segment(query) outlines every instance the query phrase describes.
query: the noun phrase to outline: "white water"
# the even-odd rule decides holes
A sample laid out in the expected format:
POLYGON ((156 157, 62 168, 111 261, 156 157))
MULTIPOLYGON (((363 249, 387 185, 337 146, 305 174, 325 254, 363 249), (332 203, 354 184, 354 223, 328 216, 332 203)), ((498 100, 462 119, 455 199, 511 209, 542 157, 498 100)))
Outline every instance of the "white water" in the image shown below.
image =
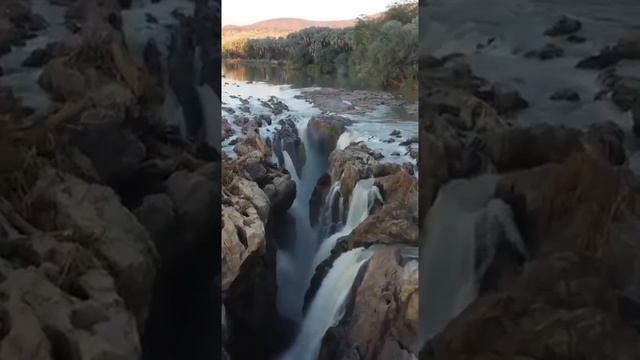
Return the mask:
POLYGON ((503 239, 509 241, 524 255, 525 250, 521 237, 514 223, 510 207, 500 200, 492 199, 497 179, 494 175, 485 175, 472 179, 454 180, 442 188, 428 214, 425 229, 421 234, 420 259, 420 335, 423 343, 443 329, 449 321, 466 308, 476 298, 479 283, 493 258, 497 243, 503 239), (485 254, 479 265, 476 261, 479 249, 484 251, 485 254))
POLYGON ((328 328, 338 323, 344 314, 345 302, 360 268, 372 256, 372 250, 357 248, 341 255, 335 262, 322 284, 312 302, 299 334, 292 347, 279 359, 284 360, 313 360, 317 359, 318 354, 322 339, 328 328))
MULTIPOLYGON (((342 229, 330 236, 322 242, 313 260, 313 269, 317 268, 320 263, 329 257, 338 240, 343 237, 348 235, 362 222, 370 215, 370 199, 378 199, 381 203, 383 200, 378 187, 374 185, 375 178, 361 179, 356 185, 353 191, 349 204, 349 209, 346 223, 342 229)), ((330 192, 329 196, 333 195, 330 192)))

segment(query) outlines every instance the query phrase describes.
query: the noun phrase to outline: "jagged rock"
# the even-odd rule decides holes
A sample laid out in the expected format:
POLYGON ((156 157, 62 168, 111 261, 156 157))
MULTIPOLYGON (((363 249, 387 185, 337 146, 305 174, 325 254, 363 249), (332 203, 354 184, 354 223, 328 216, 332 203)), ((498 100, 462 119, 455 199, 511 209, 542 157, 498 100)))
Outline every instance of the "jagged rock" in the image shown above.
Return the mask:
POLYGON ((537 58, 541 60, 548 60, 561 57, 564 53, 564 50, 558 46, 554 44, 547 44, 539 50, 533 50, 526 52, 524 56, 527 58, 537 58))
POLYGON ((287 105, 276 97, 275 96, 271 96, 267 101, 272 112, 276 116, 281 114, 286 111, 290 111, 287 105))
POLYGON ((599 54, 585 58, 576 65, 577 68, 598 69, 603 69, 613 65, 624 59, 633 60, 640 59, 640 40, 622 40, 612 46, 608 46, 601 50, 599 54))
POLYGON ((332 152, 329 158, 329 173, 333 182, 341 181, 340 191, 345 202, 348 203, 353 189, 359 180, 371 177, 379 177, 388 175, 400 169, 400 166, 396 164, 382 164, 378 162, 369 148, 362 144, 352 144, 342 150, 336 150, 332 152))
POLYGON ((553 26, 545 31, 543 35, 554 37, 556 36, 569 35, 573 34, 577 32, 582 28, 582 24, 579 20, 563 15, 556 22, 553 26))
POLYGON ((109 188, 98 185, 89 184, 72 176, 49 169, 43 170, 33 192, 34 203, 41 209, 54 209, 54 213, 44 212, 39 220, 44 228, 51 227, 53 222, 57 228, 67 229, 84 238, 87 246, 91 247, 112 273, 117 285, 118 291, 141 325, 145 322, 150 301, 152 287, 156 272, 158 256, 148 233, 138 222, 134 215, 122 206, 116 194, 109 188), (46 219, 46 213, 50 218, 46 219))
POLYGON ((69 100, 81 98, 88 93, 90 85, 88 80, 83 73, 75 69, 68 67, 65 63, 65 59, 54 59, 45 66, 39 79, 39 83, 42 88, 51 93, 52 96, 60 100, 69 100))
POLYGON ((266 185, 263 189, 271 204, 271 211, 275 216, 279 216, 282 212, 286 212, 292 205, 296 197, 297 191, 295 182, 288 176, 277 177, 273 179, 273 183, 266 185))
POLYGON ((564 88, 566 89, 559 89, 555 91, 554 92, 549 98, 550 100, 559 101, 563 101, 576 102, 580 101, 580 95, 574 90, 564 88))
POLYGON ((306 150, 304 144, 300 138, 296 124, 290 117, 279 121, 281 127, 277 132, 274 138, 273 146, 273 150, 277 158, 279 163, 282 167, 285 165, 283 153, 285 151, 288 153, 292 161, 298 176, 300 176, 304 165, 306 162, 306 150))
POLYGON ((255 207, 261 219, 265 224, 269 216, 271 205, 270 200, 262 189, 254 182, 244 179, 240 177, 236 177, 228 187, 229 191, 235 195, 245 198, 255 207))
POLYGON ((344 117, 333 115, 318 115, 309 120, 308 127, 308 133, 309 139, 313 145, 317 147, 323 154, 328 154, 335 149, 337 142, 341 134, 345 131, 346 127, 352 124, 352 121, 344 117))
POLYGON ((243 213, 240 212, 233 207, 224 207, 222 211, 223 226, 222 229, 222 239, 223 243, 222 250, 222 292, 226 291, 230 286, 238 277, 243 265, 247 258, 254 255, 259 256, 263 255, 266 250, 266 241, 264 224, 255 207, 251 204, 245 201, 238 200, 237 205, 241 206, 243 213))
POLYGON ((328 173, 324 173, 317 181, 311 196, 309 200, 309 217, 311 226, 314 227, 318 224, 320 214, 325 200, 327 196, 332 184, 331 177, 328 173))

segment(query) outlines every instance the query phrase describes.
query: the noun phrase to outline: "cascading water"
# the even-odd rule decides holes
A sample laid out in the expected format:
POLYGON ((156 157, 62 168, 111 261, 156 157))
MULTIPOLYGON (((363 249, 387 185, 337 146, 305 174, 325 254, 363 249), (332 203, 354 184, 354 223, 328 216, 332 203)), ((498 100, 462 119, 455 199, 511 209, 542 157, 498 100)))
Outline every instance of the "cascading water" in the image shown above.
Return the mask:
POLYGON ((361 248, 357 248, 341 255, 335 262, 332 268, 327 275, 312 302, 299 334, 294 344, 280 359, 285 360, 316 360, 322 339, 327 329, 338 322, 344 315, 345 301, 352 287, 354 281, 361 267, 372 255, 374 251, 361 248))
POLYGON ((382 202, 382 197, 378 188, 374 183, 375 178, 371 178, 361 180, 357 183, 353 191, 349 204, 349 209, 346 223, 342 229, 336 233, 332 234, 322 242, 314 258, 313 265, 313 270, 332 253, 330 252, 335 246, 338 240, 344 236, 348 235, 363 221, 370 215, 371 206, 375 200, 382 202))
POLYGON ((514 223, 510 207, 501 200, 492 199, 497 180, 494 175, 485 175, 473 179, 455 180, 442 188, 428 214, 425 227, 427 231, 422 235, 420 270, 420 332, 422 341, 427 341, 443 329, 446 324, 472 302, 477 295, 479 284, 494 256, 496 247, 501 240, 509 241, 524 256, 525 250, 521 237, 514 223))

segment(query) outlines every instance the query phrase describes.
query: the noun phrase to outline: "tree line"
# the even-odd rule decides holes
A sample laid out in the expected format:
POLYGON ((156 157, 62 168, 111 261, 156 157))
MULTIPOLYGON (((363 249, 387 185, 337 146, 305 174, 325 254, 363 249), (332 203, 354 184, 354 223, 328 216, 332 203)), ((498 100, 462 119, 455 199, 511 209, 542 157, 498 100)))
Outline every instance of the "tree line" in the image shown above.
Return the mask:
POLYGON ((337 74, 370 80, 375 85, 384 88, 397 88, 408 82, 415 82, 417 74, 418 24, 418 5, 416 0, 403 0, 392 5, 381 16, 369 19, 360 17, 354 27, 343 29, 338 29, 315 27, 288 34, 287 37, 239 40, 225 44, 222 57, 235 59, 264 60, 285 62, 289 67, 314 71, 323 74, 337 74))

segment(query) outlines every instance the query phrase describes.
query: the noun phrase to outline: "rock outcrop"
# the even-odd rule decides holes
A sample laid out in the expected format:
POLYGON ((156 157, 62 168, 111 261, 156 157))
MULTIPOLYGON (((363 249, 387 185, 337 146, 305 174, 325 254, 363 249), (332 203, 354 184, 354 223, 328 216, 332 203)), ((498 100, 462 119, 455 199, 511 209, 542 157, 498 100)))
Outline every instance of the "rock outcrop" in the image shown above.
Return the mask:
POLYGON ((333 115, 320 115, 314 117, 309 121, 307 129, 309 140, 312 146, 315 146, 322 153, 328 155, 335 149, 337 142, 340 136, 345 130, 347 126, 352 124, 352 121, 344 117, 333 115))

